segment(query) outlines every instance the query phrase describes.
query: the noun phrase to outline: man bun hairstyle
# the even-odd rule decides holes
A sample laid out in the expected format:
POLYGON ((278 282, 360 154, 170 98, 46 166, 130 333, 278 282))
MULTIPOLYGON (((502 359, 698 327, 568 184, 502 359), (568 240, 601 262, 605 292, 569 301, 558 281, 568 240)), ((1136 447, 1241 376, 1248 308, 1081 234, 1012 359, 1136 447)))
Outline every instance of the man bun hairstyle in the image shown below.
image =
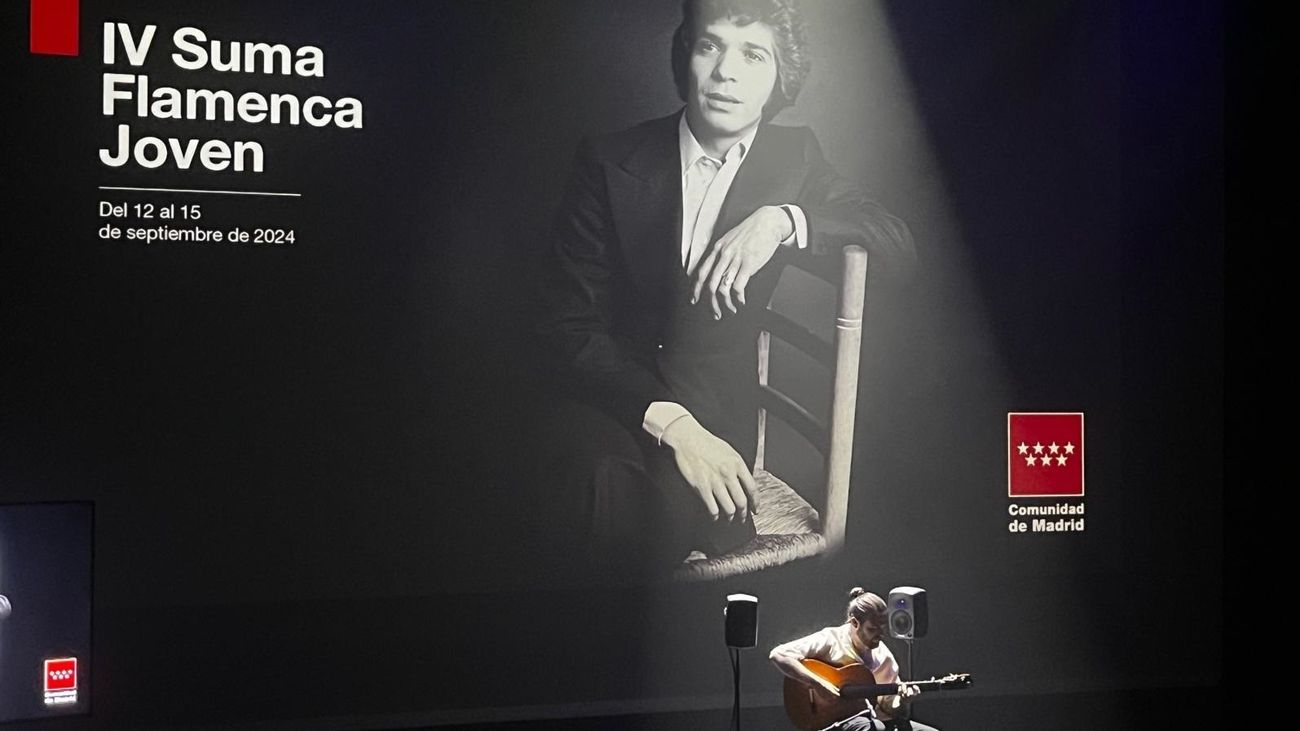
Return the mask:
POLYGON ((854 587, 849 593, 850 600, 847 609, 847 618, 856 620, 860 623, 865 622, 875 625, 881 625, 885 622, 887 610, 886 602, 879 596, 860 587, 854 587))
POLYGON ((729 18, 739 25, 761 22, 772 28, 776 45, 777 81, 770 98, 763 111, 763 121, 769 121, 782 109, 793 104, 812 69, 804 22, 799 12, 797 0, 684 0, 682 21, 673 36, 671 60, 673 74, 679 97, 685 102, 688 91, 689 64, 698 29, 709 22, 722 18, 729 18))

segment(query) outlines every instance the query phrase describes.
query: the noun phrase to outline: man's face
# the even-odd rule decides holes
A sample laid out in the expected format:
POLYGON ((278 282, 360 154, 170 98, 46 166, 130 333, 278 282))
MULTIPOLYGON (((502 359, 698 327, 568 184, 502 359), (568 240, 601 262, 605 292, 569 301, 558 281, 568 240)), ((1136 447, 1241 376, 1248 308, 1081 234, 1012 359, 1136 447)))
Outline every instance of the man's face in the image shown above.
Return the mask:
POLYGON ((862 647, 873 651, 879 644, 882 638, 884 629, 883 624, 874 624, 870 620, 864 621, 854 620, 856 636, 862 647))
POLYGON ((763 109, 772 94, 777 77, 774 34, 771 26, 756 21, 740 27, 726 17, 711 22, 701 29, 691 51, 689 69, 688 118, 696 137, 728 140, 741 137, 761 119, 763 109))

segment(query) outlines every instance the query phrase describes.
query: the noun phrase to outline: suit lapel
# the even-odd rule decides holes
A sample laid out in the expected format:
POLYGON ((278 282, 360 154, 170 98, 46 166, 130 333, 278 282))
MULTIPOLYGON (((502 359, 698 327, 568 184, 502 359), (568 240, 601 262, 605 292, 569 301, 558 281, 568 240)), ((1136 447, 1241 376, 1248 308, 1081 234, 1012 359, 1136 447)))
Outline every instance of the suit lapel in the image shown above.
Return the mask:
POLYGON ((680 152, 677 137, 677 114, 646 123, 643 138, 627 157, 611 170, 609 181, 611 206, 622 252, 635 282, 656 299, 671 295, 675 269, 680 268, 681 194, 680 152))
POLYGON ((797 201, 806 166, 800 150, 782 142, 782 129, 763 125, 759 129, 722 206, 711 239, 711 243, 736 226, 761 206, 793 203, 797 201))

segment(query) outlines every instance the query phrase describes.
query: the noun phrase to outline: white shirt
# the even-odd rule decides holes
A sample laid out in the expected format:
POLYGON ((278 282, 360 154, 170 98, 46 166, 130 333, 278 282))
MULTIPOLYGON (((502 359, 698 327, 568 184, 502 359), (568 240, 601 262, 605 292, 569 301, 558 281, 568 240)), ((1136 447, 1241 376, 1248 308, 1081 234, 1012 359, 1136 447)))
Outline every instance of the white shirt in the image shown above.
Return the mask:
POLYGON ((889 649, 882 641, 863 658, 852 642, 852 625, 844 624, 825 628, 810 635, 777 646, 772 652, 796 655, 801 658, 819 660, 835 667, 841 667, 853 663, 860 663, 870 670, 878 685, 898 682, 898 663, 889 649))
MULTIPOLYGON (((743 138, 730 147, 721 160, 712 157, 705 152, 691 130, 683 112, 678 124, 682 204, 682 227, 680 241, 680 260, 687 273, 693 274, 714 236, 714 231, 721 208, 758 131, 757 125, 743 138)), ((663 431, 673 422, 690 414, 686 408, 674 402, 659 401, 651 403, 643 418, 643 428, 658 440, 662 439, 663 431)), ((807 246, 807 224, 805 215, 797 205, 781 205, 794 221, 793 232, 780 245, 793 245, 803 248, 807 246)))

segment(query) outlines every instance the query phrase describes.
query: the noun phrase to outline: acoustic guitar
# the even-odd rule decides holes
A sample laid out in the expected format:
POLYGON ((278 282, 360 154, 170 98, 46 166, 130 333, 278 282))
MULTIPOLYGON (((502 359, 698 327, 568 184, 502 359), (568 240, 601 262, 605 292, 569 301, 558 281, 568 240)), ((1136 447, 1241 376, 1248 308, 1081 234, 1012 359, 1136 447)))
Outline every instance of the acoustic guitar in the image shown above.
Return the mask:
MULTIPOLYGON (((837 697, 787 677, 784 684, 784 705, 789 718, 799 731, 816 731, 857 714, 866 708, 864 699, 897 694, 900 683, 877 684, 870 670, 858 662, 839 668, 817 660, 805 659, 800 662, 814 674, 838 688, 841 694, 837 697)), ((907 681, 907 685, 915 686, 921 691, 968 689, 974 681, 969 673, 947 675, 943 678, 918 681, 907 681)))

